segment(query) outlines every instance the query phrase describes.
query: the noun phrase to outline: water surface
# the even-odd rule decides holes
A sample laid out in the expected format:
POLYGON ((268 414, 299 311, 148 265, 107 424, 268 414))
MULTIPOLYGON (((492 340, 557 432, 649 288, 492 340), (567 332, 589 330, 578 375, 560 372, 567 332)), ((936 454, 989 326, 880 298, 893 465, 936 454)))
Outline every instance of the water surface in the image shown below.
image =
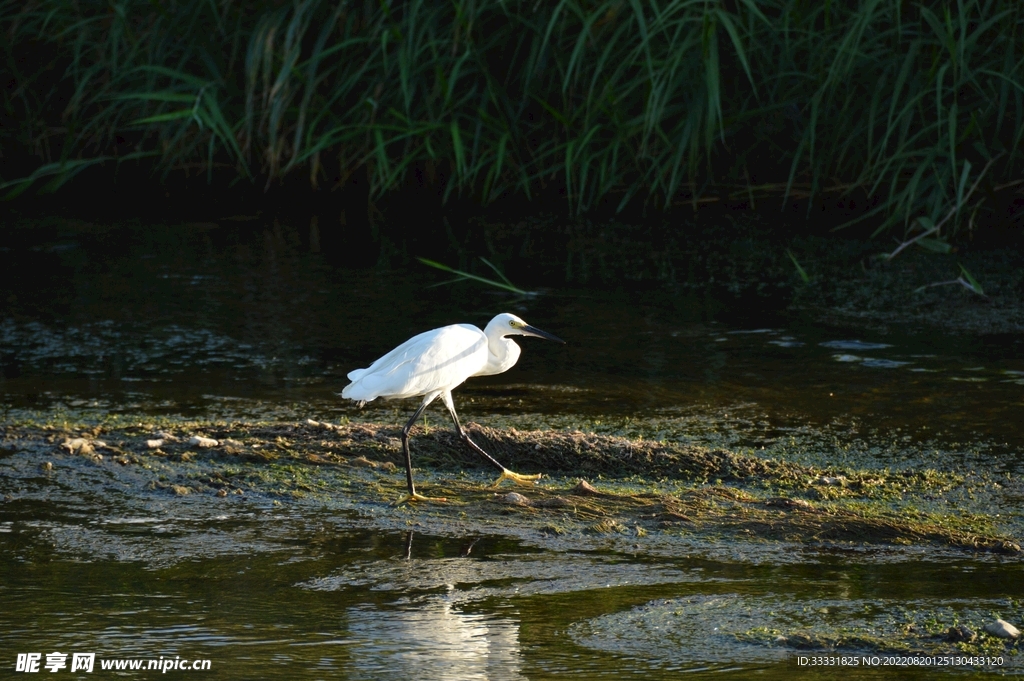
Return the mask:
MULTIPOLYGON (((337 397, 346 375, 417 332, 456 321, 483 324, 496 313, 509 310, 568 341, 566 347, 525 338, 520 363, 505 375, 471 381, 455 395, 464 421, 527 414, 533 423, 718 445, 813 463, 974 470, 1009 476, 1006 494, 990 501, 1002 512, 1002 530, 1020 529, 1018 481, 1024 452, 1024 355, 1020 338, 961 336, 897 327, 886 334, 829 326, 774 308, 650 287, 556 288, 522 299, 470 284, 431 287, 447 277, 416 264, 405 270, 347 269, 326 262, 302 229, 255 221, 200 225, 52 226, 35 238, 16 232, 0 251, 0 403, 6 418, 98 419, 107 414, 339 420, 367 416, 400 420, 414 404, 372 405, 363 413, 337 397)), ((0 642, 12 669, 16 652, 96 652, 102 657, 209 657, 215 677, 513 679, 645 677, 676 678, 684 671, 707 671, 726 678, 832 675, 796 667, 794 649, 736 638, 748 630, 883 633, 925 619, 972 621, 997 614, 1022 626, 1021 564, 1018 559, 900 547, 869 549, 731 540, 610 541, 603 547, 467 527, 462 534, 407 513, 376 520, 329 503, 172 497, 127 478, 74 469, 74 477, 41 472, 37 461, 4 449, 0 482, 0 642)), ((888 678, 891 670, 857 668, 849 677, 888 678)), ((935 669, 910 669, 900 678, 934 678, 935 669)))

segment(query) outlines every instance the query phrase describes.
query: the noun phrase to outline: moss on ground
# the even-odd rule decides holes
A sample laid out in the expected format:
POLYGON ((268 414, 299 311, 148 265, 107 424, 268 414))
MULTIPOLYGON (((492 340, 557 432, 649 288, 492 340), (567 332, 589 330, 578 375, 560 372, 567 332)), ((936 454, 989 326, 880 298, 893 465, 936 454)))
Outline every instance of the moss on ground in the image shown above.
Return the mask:
MULTIPOLYGON (((513 470, 553 474, 536 486, 494 489, 473 471, 480 463, 449 429, 415 428, 413 448, 418 486, 424 495, 448 497, 450 503, 419 506, 405 512, 502 519, 548 534, 580 533, 643 536, 653 532, 738 536, 748 539, 810 543, 843 542, 865 545, 941 545, 969 550, 1020 554, 1019 540, 1000 534, 993 518, 973 512, 936 513, 922 510, 920 502, 963 486, 964 477, 940 471, 830 470, 695 445, 644 440, 582 432, 503 430, 469 425, 472 438, 513 470)), ((334 425, 312 422, 135 421, 95 424, 24 422, 3 427, 3 452, 27 451, 39 456, 41 467, 56 457, 86 457, 98 465, 135 466, 149 472, 147 488, 181 496, 192 494, 261 494, 276 498, 345 499, 357 508, 399 498, 405 489, 398 427, 369 422, 334 425), (216 440, 216 445, 192 439, 198 436, 216 440)))
POLYGON ((994 661, 1000 658, 1020 656, 1024 645, 1024 639, 1004 639, 984 631, 985 619, 979 618, 975 621, 962 621, 958 618, 938 618, 926 611, 907 613, 904 622, 897 626, 885 627, 883 631, 871 631, 856 627, 838 628, 827 633, 800 629, 788 630, 766 627, 759 627, 737 634, 738 640, 765 646, 781 647, 803 652, 853 655, 914 656, 918 657, 955 656, 987 658, 993 662, 931 664, 926 666, 946 666, 967 667, 1004 666, 994 661))

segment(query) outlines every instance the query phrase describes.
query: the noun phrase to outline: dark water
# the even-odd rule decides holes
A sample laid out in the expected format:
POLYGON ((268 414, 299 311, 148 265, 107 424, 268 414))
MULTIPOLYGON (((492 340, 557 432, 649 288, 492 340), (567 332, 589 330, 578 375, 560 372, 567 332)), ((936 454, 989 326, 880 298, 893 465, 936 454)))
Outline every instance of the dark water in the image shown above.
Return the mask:
POLYGON ((757 300, 736 301, 695 294, 608 287, 604 290, 551 290, 527 300, 476 284, 430 287, 451 277, 415 263, 406 270, 346 269, 327 265, 299 230, 253 223, 217 228, 211 225, 44 230, 52 238, 42 243, 20 236, 0 252, 0 398, 5 409, 37 409, 94 404, 106 408, 196 414, 234 399, 240 409, 247 403, 298 404, 324 415, 344 413, 349 407, 336 398, 350 369, 362 366, 415 333, 451 322, 485 323, 499 311, 512 311, 570 341, 563 347, 528 338, 520 363, 508 375, 471 381, 460 394, 511 411, 610 418, 694 408, 750 405, 779 423, 821 424, 851 420, 925 439, 937 433, 963 441, 989 440, 1019 450, 1024 441, 1024 339, 1016 336, 975 337, 903 329, 880 336, 855 329, 831 328, 760 307, 757 300))
MULTIPOLYGON (((304 231, 256 222, 171 227, 50 225, 39 239, 14 231, 0 247, 0 406, 6 418, 140 413, 216 417, 275 416, 332 420, 360 414, 337 397, 346 375, 417 332, 452 322, 484 323, 497 312, 511 311, 569 341, 565 347, 527 338, 519 365, 505 375, 472 381, 455 395, 464 420, 526 415, 537 422, 746 448, 814 463, 980 469, 1018 479, 1024 459, 1024 347, 1020 338, 959 336, 904 329, 882 335, 825 326, 746 302, 695 293, 622 288, 549 290, 525 300, 472 284, 432 287, 447 276, 418 265, 402 271, 337 268, 325 262, 304 231)), ((879 632, 930 616, 940 620, 1024 617, 1019 560, 908 549, 853 552, 837 549, 695 541, 654 550, 547 543, 474 531, 461 536, 377 522, 314 502, 283 507, 255 498, 225 504, 141 493, 126 480, 79 476, 73 482, 40 473, 36 462, 4 453, 0 513, 0 667, 13 669, 17 652, 95 652, 101 658, 210 658, 216 678, 389 678, 411 674, 425 679, 670 678, 699 670, 734 678, 834 675, 797 667, 793 650, 740 641, 733 634, 751 629, 879 632)), ((1020 528, 1019 496, 999 500, 1006 529, 1020 528)), ((890 678, 893 670, 857 668, 848 676, 890 678)), ((932 678, 936 669, 899 671, 906 678, 932 678)))

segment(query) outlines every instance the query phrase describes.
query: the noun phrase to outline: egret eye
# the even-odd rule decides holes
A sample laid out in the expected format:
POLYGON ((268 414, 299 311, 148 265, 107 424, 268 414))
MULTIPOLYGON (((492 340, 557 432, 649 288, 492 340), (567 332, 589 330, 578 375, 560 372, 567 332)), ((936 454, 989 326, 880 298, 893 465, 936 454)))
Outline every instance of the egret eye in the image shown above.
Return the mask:
POLYGON ((516 322, 514 320, 510 320, 509 323, 512 327, 516 326, 516 322))

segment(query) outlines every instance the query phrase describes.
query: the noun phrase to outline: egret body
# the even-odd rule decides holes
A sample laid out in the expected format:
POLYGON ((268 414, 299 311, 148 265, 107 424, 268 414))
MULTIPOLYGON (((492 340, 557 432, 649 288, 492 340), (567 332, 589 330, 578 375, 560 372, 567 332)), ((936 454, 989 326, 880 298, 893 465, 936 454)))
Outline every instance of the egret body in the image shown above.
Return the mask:
POLYGON ((521 484, 535 482, 541 475, 521 475, 508 470, 470 439, 460 423, 454 407, 451 391, 471 377, 504 373, 517 362, 522 349, 508 336, 534 336, 563 343, 561 339, 531 326, 515 315, 504 313, 493 318, 483 331, 470 324, 450 325, 419 334, 400 345, 371 364, 368 368, 354 370, 347 375, 352 382, 342 390, 342 397, 364 403, 378 398, 391 399, 422 397, 422 402, 402 430, 402 445, 407 474, 408 494, 403 500, 444 500, 424 497, 416 493, 412 475, 409 434, 413 425, 430 403, 440 397, 448 410, 458 434, 469 446, 502 471, 499 481, 509 479, 521 484))

